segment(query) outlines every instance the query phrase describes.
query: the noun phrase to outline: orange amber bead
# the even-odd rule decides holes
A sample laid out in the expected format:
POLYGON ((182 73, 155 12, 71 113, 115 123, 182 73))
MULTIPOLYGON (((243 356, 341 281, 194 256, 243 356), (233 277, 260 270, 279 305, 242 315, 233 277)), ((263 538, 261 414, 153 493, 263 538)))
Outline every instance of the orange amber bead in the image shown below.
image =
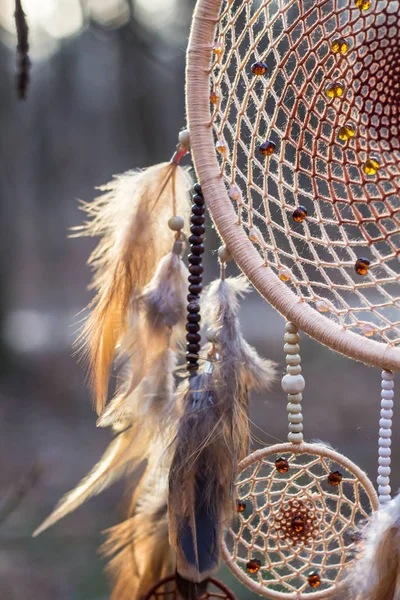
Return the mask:
POLYGON ((321 579, 317 572, 313 572, 315 573, 311 573, 308 577, 308 582, 311 587, 315 589, 315 588, 319 587, 321 583, 321 579))
POLYGON ((363 167, 364 172, 368 175, 375 175, 380 167, 381 165, 378 159, 373 157, 370 157, 365 163, 363 167))
POLYGON ((355 0, 355 5, 356 7, 361 9, 362 10, 367 10, 371 7, 372 3, 372 0, 355 0))
POLYGON ((331 46, 333 51, 341 54, 345 54, 348 50, 349 49, 349 45, 347 41, 343 38, 336 38, 332 41, 331 46))
POLYGON ((335 82, 328 84, 325 90, 326 95, 330 98, 337 98, 342 96, 344 92, 344 85, 338 82, 335 82))
POLYGON ((258 572, 260 570, 261 566, 261 561, 257 559, 253 559, 246 563, 246 569, 249 573, 253 574, 258 572))
POLYGON ((275 152, 276 148, 276 144, 272 141, 271 140, 267 140, 259 145, 259 151, 263 156, 267 156, 271 155, 275 152))
POLYGON ((304 530, 305 524, 304 519, 300 516, 295 516, 292 520, 292 527, 296 533, 300 533, 304 530))
POLYGON ((363 258, 358 258, 356 261, 354 268, 355 268, 355 272, 359 275, 363 276, 367 274, 369 269, 370 263, 369 259, 363 258))
POLYGON ((267 66, 264 62, 260 61, 256 62, 251 65, 251 69, 252 73, 258 76, 264 75, 267 71, 267 66))
POLYGON ((213 47, 213 53, 217 55, 218 55, 222 54, 223 48, 223 46, 221 42, 216 42, 213 47))
POLYGON ((220 96, 214 91, 212 91, 209 98, 212 104, 217 105, 220 99, 220 96))
POLYGON ((307 212, 306 208, 304 206, 300 206, 296 208, 292 214, 292 216, 295 222, 303 222, 306 218, 308 213, 307 212))
POLYGON ((341 473, 338 471, 333 471, 335 472, 330 472, 328 476, 328 480, 329 484, 335 487, 339 485, 341 482, 343 477, 341 473))
POLYGON ((275 462, 275 466, 278 472, 281 473, 286 473, 289 469, 289 465, 288 461, 284 458, 283 457, 279 457, 275 462))
POLYGON ((292 280, 291 279, 291 273, 289 269, 285 267, 283 267, 279 269, 279 279, 284 282, 292 280))
POLYGON ((240 500, 237 500, 236 503, 236 510, 238 513, 242 513, 246 508, 246 503, 240 500))
POLYGON ((343 141, 348 141, 352 136, 353 138, 355 134, 355 130, 353 126, 349 124, 346 125, 341 127, 340 127, 338 131, 338 138, 343 141))

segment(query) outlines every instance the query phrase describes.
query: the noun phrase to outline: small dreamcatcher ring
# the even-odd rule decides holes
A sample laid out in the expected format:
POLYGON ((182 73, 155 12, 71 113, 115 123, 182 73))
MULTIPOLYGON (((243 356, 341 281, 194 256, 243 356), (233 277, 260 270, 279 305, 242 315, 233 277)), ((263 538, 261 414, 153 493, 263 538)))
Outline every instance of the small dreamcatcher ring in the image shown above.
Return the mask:
MULTIPOLYGON (((228 30, 230 26, 228 12, 236 2, 222 0, 198 0, 194 16, 188 50, 186 102, 189 128, 191 133, 192 156, 212 218, 220 235, 240 268, 263 297, 290 321, 294 323, 303 331, 321 343, 351 358, 389 370, 398 370, 400 366, 400 351, 394 344, 372 340, 369 336, 374 335, 371 324, 367 326, 372 330, 364 334, 366 338, 350 330, 348 326, 329 318, 327 314, 320 314, 330 310, 325 301, 320 312, 284 283, 271 266, 266 266, 251 237, 238 223, 238 216, 227 191, 227 178, 220 160, 222 146, 216 151, 215 133, 210 108, 210 84, 212 80, 212 64, 216 54, 223 51, 216 41, 217 29, 220 35, 224 26, 220 28, 221 16, 225 15, 228 30)), ((239 68, 232 62, 224 74, 230 81, 229 101, 233 106, 235 98, 235 78, 239 68)), ((244 143, 234 122, 230 126, 236 149, 244 143)), ((243 187, 251 186, 244 175, 242 182, 243 187)), ((249 7, 251 1, 239 5, 249 7)), ((301 8, 302 2, 295 5, 301 8)), ((356 323, 356 327, 364 326, 356 323)), ((275 248, 277 255, 280 250, 275 248)), ((349 315, 352 309, 348 307, 349 315)), ((240 115, 240 106, 237 110, 240 115)))
MULTIPOLYGON (((175 584, 175 576, 171 575, 157 582, 147 593, 143 598, 143 600, 155 600, 158 598, 174 600, 179 598, 175 584)), ((232 593, 222 582, 214 578, 209 578, 209 584, 212 588, 201 598, 205 600, 210 599, 236 600, 235 596, 232 593), (213 588, 218 591, 213 591, 213 588)))
POLYGON ((349 460, 329 447, 318 444, 303 443, 299 444, 283 443, 259 450, 248 456, 241 464, 236 486, 238 516, 227 530, 222 546, 224 560, 235 576, 256 593, 274 600, 290 599, 303 600, 310 597, 317 599, 329 597, 337 591, 339 578, 357 543, 360 530, 373 510, 377 510, 379 504, 377 495, 366 474, 349 460))

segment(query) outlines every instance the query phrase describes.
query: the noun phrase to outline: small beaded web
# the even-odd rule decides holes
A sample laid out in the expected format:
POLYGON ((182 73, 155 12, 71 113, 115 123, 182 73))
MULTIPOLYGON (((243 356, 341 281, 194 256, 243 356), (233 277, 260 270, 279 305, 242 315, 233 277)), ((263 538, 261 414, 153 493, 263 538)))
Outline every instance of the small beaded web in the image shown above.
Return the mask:
MULTIPOLYGON (((175 576, 170 576, 160 581, 144 596, 143 600, 156 600, 157 598, 169 600, 178 600, 182 597, 178 593, 175 582, 175 576)), ((199 600, 215 599, 232 600, 236 600, 235 596, 230 591, 226 586, 219 581, 211 577, 209 580, 208 590, 199 600)))
POLYGON ((304 301, 344 328, 392 345, 400 342, 399 240, 400 236, 400 150, 399 131, 400 83, 398 2, 377 0, 221 0, 221 10, 216 32, 210 94, 216 149, 227 191, 237 211, 237 217, 269 267, 304 301))
POLYGON ((376 493, 371 483, 363 472, 348 459, 326 446, 315 444, 297 444, 285 443, 257 451, 243 461, 236 487, 238 516, 228 528, 223 546, 224 559, 235 575, 246 585, 259 594, 272 599, 285 598, 326 598, 337 590, 337 582, 345 566, 351 559, 362 529, 369 515, 378 505, 376 493))

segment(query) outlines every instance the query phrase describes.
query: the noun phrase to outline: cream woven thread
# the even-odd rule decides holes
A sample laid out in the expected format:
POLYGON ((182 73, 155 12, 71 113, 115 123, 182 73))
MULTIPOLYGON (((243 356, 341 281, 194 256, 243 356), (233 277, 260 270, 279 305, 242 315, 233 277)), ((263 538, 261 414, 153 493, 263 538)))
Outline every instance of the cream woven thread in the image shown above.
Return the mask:
MULTIPOLYGON (((259 291, 285 316, 316 339, 345 354, 368 363, 395 369, 400 364, 399 351, 385 343, 395 344, 400 336, 398 301, 399 292, 396 255, 399 201, 395 194, 399 184, 397 137, 373 141, 376 116, 365 98, 357 111, 364 83, 354 48, 360 46, 365 30, 371 31, 374 18, 337 5, 335 0, 311 2, 296 0, 271 2, 199 0, 195 14, 189 48, 187 78, 187 105, 194 160, 208 205, 219 232, 239 265, 259 291), (359 186, 341 184, 347 172, 343 165, 349 165, 350 178, 361 177, 361 167, 367 156, 367 149, 379 155, 384 165, 375 179, 364 176, 359 186), (347 82, 348 93, 345 100, 326 101, 323 89, 333 79, 347 82), (242 189, 244 202, 241 212, 242 227, 237 225, 238 217, 226 192, 232 183, 242 189), (327 44, 339 33, 350 40, 352 46, 346 56, 338 59, 327 44), (356 137, 346 144, 352 151, 344 151, 343 143, 336 139, 337 128, 349 120, 356 126, 356 137), (257 144, 269 137, 277 142, 277 153, 271 159, 257 155, 257 144), (307 205, 309 216, 305 224, 293 224, 290 215, 298 203, 307 205), (212 118, 215 137, 210 127, 209 93, 212 86, 223 97, 212 118), (356 257, 371 258, 371 267, 366 277, 359 278, 353 270, 356 257), (256 78, 250 73, 251 62, 263 59, 269 66, 270 76, 256 78), (383 343, 378 343, 357 334, 364 322, 372 323, 383 343), (216 157, 215 143, 219 135, 226 143, 230 157, 220 165, 216 157), (279 281, 275 274, 282 265, 292 271, 291 288, 279 281), (317 173, 322 182, 324 169, 328 188, 315 189, 316 177, 305 182, 305 175, 317 173), (324 298, 331 309, 326 318, 314 309, 315 302, 324 298), (247 238, 253 225, 261 231, 257 251, 247 238), (361 203, 348 203, 344 196, 350 186, 353 194, 364 194, 361 203), (210 69, 214 41, 222 42, 223 51, 210 69), (315 68, 304 62, 307 52, 314 55, 315 68), (356 94, 349 84, 360 78, 361 86, 356 94), (287 95, 295 79, 300 94, 287 95), (304 18, 307 24, 300 32, 298 22, 304 18), (304 84, 297 81, 300 72, 304 73, 304 84), (266 259, 269 267, 263 267, 260 255, 266 259), (332 203, 332 196, 337 200, 340 194, 344 201, 332 203), (371 221, 379 215, 379 227, 371 221), (214 24, 223 6, 217 28, 214 24), (288 110, 292 99, 296 108, 288 110)), ((358 51, 367 65, 371 53, 358 51)), ((398 110, 392 101, 392 115, 398 110)), ((388 52, 379 61, 390 59, 388 52)))
POLYGON ((223 546, 224 559, 232 571, 243 583, 256 592, 271 599, 292 598, 298 600, 312 596, 316 599, 331 596, 337 589, 336 581, 351 557, 351 551, 356 543, 351 538, 359 527, 363 526, 371 511, 378 509, 378 498, 372 484, 364 473, 345 457, 325 446, 307 443, 295 445, 286 443, 259 450, 248 457, 242 462, 236 488, 238 498, 246 503, 245 511, 239 514, 228 530, 223 546), (287 538, 280 537, 276 527, 277 519, 288 502, 293 500, 302 501, 308 508, 310 517, 316 520, 316 536, 312 541, 293 543, 287 538), (253 576, 246 572, 246 563, 255 557, 261 561, 261 569, 253 576), (332 487, 326 480, 331 471, 339 470, 343 476, 342 482, 336 487, 332 487), (288 473, 278 473, 275 467, 275 460, 280 457, 287 458, 289 465, 288 473), (322 584, 314 590, 308 583, 308 574, 318 572, 322 584))

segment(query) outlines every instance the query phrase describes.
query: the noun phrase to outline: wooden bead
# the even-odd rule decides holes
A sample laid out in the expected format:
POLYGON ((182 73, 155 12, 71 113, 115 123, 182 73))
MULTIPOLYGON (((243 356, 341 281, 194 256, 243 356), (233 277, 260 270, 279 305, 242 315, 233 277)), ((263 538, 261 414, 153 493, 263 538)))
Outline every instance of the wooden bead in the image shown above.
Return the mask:
POLYGON ((201 318, 200 314, 196 313, 189 313, 187 316, 187 321, 190 323, 199 323, 201 319, 201 318))
POLYGON ((198 313, 200 310, 200 304, 197 302, 189 302, 189 304, 187 306, 187 311, 190 313, 198 313))
POLYGON ((191 294, 191 293, 187 295, 187 301, 190 303, 194 302, 198 302, 199 301, 199 297, 198 294, 191 294))
POLYGON ((202 194, 202 189, 200 183, 196 182, 193 187, 194 191, 198 194, 202 194))
POLYGON ((202 277, 199 275, 190 275, 188 278, 189 283, 197 285, 202 283, 202 277))
POLYGON ((379 466, 378 471, 379 475, 382 476, 388 477, 391 473, 391 469, 390 466, 379 466))
POLYGON ((190 333, 186 335, 186 338, 187 342, 192 343, 199 343, 201 340, 201 336, 197 333, 190 333))
POLYGON ((199 236, 203 236, 205 232, 205 227, 202 225, 192 225, 190 228, 191 233, 194 235, 199 236))
POLYGON ((385 447, 381 446, 380 448, 379 446, 378 452, 380 457, 390 457, 391 455, 391 448, 389 447, 385 447))
POLYGON ((290 375, 286 374, 283 378, 281 383, 283 391, 289 394, 296 394, 303 391, 305 387, 305 381, 303 375, 290 375))
POLYGON ((391 440, 392 439, 388 438, 379 437, 378 441, 378 445, 382 448, 389 448, 391 445, 391 440))
POLYGON ((193 195, 192 199, 196 206, 204 206, 205 202, 204 198, 202 194, 197 194, 193 195))
POLYGON ((297 375, 301 373, 302 372, 302 368, 301 365, 288 365, 286 370, 289 375, 297 375))
POLYGON ((288 440, 289 442, 297 444, 303 442, 303 434, 300 432, 296 433, 291 431, 288 435, 288 440))
POLYGON ((300 340, 300 336, 296 333, 285 333, 284 337, 284 341, 288 344, 298 344, 300 340))
POLYGON ((291 432, 298 433, 303 431, 303 427, 302 423, 297 424, 291 423, 289 423, 289 431, 291 432))
POLYGON ((199 355, 196 353, 186 353, 186 361, 190 363, 197 363, 199 358, 199 355))
POLYGON ((389 380, 387 381, 383 380, 381 383, 381 388, 384 390, 389 390, 389 391, 394 389, 394 382, 389 380))
POLYGON ((180 216, 174 216, 169 219, 168 224, 169 228, 173 231, 180 231, 184 226, 184 219, 180 216))
POLYGON ((286 332, 291 333, 297 334, 298 333, 298 329, 294 324, 290 322, 286 322, 285 324, 285 328, 286 332))
POLYGON ((186 348, 187 352, 197 354, 200 350, 201 347, 200 344, 196 344, 190 343, 186 345, 186 348))
POLYGON ((188 241, 191 246, 195 246, 200 245, 202 244, 204 240, 204 236, 200 236, 192 235, 188 238, 188 241))
POLYGON ((220 261, 224 263, 232 261, 232 256, 226 246, 222 245, 224 246, 220 246, 218 250, 218 256, 220 261))
POLYGON ((199 226, 204 225, 205 221, 205 217, 204 216, 192 215, 190 220, 192 224, 193 225, 197 225, 199 226))
POLYGON ((203 206, 198 206, 195 204, 193 205, 192 206, 192 213, 193 215, 200 216, 204 215, 205 211, 205 207, 203 206))
MULTIPOLYGON (((289 422, 292 423, 302 423, 303 421, 303 416, 300 410, 296 413, 289 413, 289 422)), ((301 408, 301 405, 297 405, 300 406, 301 408)))
POLYGON ((201 275, 204 271, 204 267, 201 265, 189 265, 189 267, 188 269, 192 276, 193 275, 201 275))
POLYGON ((292 403, 290 401, 287 405, 287 412, 289 413, 290 417, 290 419, 292 415, 301 413, 302 409, 301 403, 292 403))
POLYGON ((191 250, 192 254, 196 255, 200 255, 204 253, 205 249, 204 245, 202 244, 198 244, 200 245, 191 246, 191 250))
POLYGON ((303 398, 302 393, 298 393, 296 394, 290 394, 290 402, 295 403, 301 403, 303 398))
POLYGON ((299 354, 300 350, 300 346, 298 344, 294 344, 286 343, 284 346, 283 351, 284 349, 285 354, 299 354))
POLYGON ((285 362, 289 365, 295 366, 300 364, 301 363, 301 359, 300 355, 296 354, 292 355, 287 355, 285 360, 287 361, 285 362))
POLYGON ((381 379, 384 380, 388 380, 392 381, 394 379, 394 375, 393 372, 389 371, 382 371, 381 375, 381 379))
POLYGON ((188 258, 188 261, 190 264, 199 265, 202 263, 202 257, 197 255, 191 254, 190 254, 188 258))
POLYGON ((189 286, 189 291, 191 294, 198 295, 201 293, 202 289, 202 285, 200 284, 192 284, 190 285, 189 286))
POLYGON ((187 323, 186 326, 186 330, 190 333, 196 334, 197 333, 200 331, 200 326, 196 323, 187 323))

